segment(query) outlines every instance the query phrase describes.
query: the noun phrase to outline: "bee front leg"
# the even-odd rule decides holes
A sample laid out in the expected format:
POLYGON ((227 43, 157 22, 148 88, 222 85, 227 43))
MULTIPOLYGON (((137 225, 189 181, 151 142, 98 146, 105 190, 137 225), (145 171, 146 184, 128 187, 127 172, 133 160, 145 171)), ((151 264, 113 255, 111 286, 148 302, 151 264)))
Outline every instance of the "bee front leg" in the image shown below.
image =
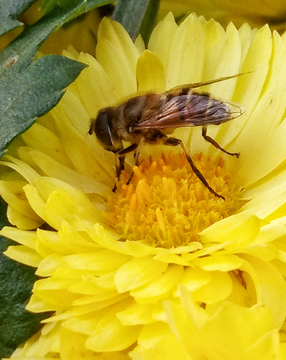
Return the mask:
POLYGON ((124 168, 125 160, 125 155, 121 155, 117 153, 116 154, 115 163, 116 175, 119 180, 119 177, 121 173, 121 172, 124 168))
MULTIPOLYGON (((115 152, 115 166, 117 179, 119 179, 121 172, 124 168, 125 160, 125 155, 130 152, 134 150, 138 147, 138 144, 134 143, 135 144, 132 144, 128 147, 124 149, 120 149, 119 151, 115 152)), ((115 192, 117 187, 116 188, 116 183, 112 191, 115 192)), ((131 179, 130 178, 127 184, 129 183, 131 179)), ((131 176, 132 177, 133 173, 131 176)))
MULTIPOLYGON (((116 154, 115 152, 115 164, 116 176, 119 181, 119 178, 122 170, 124 169, 125 157, 123 154, 122 157, 119 153, 121 152, 119 150, 116 154)), ((114 192, 116 191, 117 187, 116 182, 112 190, 114 192)))
MULTIPOLYGON (((145 140, 145 138, 143 137, 141 137, 138 146, 137 144, 137 148, 134 159, 135 161, 135 165, 138 166, 139 164, 139 157, 142 147, 143 143, 145 140)), ((133 170, 132 173, 127 183, 127 185, 130 183, 132 178, 134 174, 133 170)))
POLYGON ((192 169, 196 175, 207 188, 209 191, 217 197, 222 199, 225 200, 225 198, 214 191, 208 183, 202 174, 194 164, 188 150, 182 141, 182 140, 175 138, 170 137, 170 138, 167 137, 163 139, 163 143, 166 145, 171 146, 175 146, 180 145, 184 151, 187 159, 192 169))
POLYGON ((239 158, 240 154, 239 153, 235 153, 229 152, 224 149, 213 139, 209 136, 207 134, 207 127, 203 126, 205 127, 202 127, 202 135, 205 140, 210 143, 218 149, 227 154, 239 158))

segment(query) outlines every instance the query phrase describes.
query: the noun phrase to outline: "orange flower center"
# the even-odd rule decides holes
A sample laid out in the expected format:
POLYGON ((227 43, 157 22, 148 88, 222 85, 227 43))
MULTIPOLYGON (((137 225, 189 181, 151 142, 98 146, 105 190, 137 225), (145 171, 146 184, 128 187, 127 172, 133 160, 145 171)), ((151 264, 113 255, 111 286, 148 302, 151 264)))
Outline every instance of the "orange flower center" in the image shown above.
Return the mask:
POLYGON ((115 229, 124 238, 135 241, 144 240, 151 245, 168 248, 186 245, 194 241, 199 241, 199 233, 206 228, 216 222, 235 213, 241 205, 235 185, 225 167, 225 161, 221 156, 215 165, 212 160, 201 153, 192 156, 193 161, 214 191, 223 196, 224 200, 212 194, 193 172, 184 154, 175 154, 171 152, 167 154, 162 153, 162 158, 156 160, 151 156, 147 159, 143 159, 138 167, 133 167, 134 175, 128 185, 126 185, 131 175, 123 171, 117 186, 116 193, 109 198, 105 217, 107 224, 115 229))

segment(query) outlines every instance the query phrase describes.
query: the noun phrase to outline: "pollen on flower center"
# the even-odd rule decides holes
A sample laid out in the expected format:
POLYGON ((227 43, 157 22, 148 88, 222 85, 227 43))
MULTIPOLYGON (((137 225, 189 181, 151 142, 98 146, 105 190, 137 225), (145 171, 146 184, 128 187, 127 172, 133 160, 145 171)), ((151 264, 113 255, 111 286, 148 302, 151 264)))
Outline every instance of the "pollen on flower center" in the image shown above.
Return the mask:
POLYGON ((109 198, 105 217, 108 225, 114 227, 123 238, 135 241, 144 240, 153 245, 167 248, 186 245, 194 241, 199 241, 199 232, 216 222, 235 213, 241 204, 237 197, 237 191, 234 184, 231 180, 231 176, 224 167, 224 160, 221 156, 216 164, 202 153, 192 156, 193 161, 204 176, 210 186, 219 194, 225 197, 225 200, 217 197, 208 190, 193 172, 184 154, 175 154, 171 152, 167 154, 162 153, 162 158, 156 160, 151 156, 147 159, 142 159, 140 165, 133 168, 134 174, 131 181, 127 186, 130 175, 123 171, 115 193, 109 198))

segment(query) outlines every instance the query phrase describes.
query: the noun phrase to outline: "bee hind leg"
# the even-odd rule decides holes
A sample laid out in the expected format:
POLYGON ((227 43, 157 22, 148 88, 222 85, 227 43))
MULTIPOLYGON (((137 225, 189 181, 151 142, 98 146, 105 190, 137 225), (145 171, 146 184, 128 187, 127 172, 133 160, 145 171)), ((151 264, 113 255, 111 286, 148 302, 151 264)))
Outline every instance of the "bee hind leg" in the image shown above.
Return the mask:
POLYGON ((222 199, 225 200, 225 198, 214 191, 208 183, 202 174, 198 169, 193 162, 188 150, 182 141, 182 140, 175 138, 169 137, 171 138, 166 137, 163 141, 164 144, 170 146, 175 146, 180 145, 185 153, 187 159, 192 169, 196 175, 211 193, 217 197, 222 199))
POLYGON ((239 158, 240 154, 241 153, 235 153, 229 152, 223 148, 213 139, 209 136, 207 134, 207 127, 203 126, 205 127, 202 127, 202 135, 205 140, 210 143, 218 149, 227 154, 239 158))

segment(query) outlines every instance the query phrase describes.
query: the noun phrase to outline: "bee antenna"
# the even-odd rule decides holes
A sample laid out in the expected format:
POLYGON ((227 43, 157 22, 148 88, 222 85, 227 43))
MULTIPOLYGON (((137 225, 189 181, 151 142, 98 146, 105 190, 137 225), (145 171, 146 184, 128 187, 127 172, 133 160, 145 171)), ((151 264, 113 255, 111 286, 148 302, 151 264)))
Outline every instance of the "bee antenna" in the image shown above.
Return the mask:
POLYGON ((241 73, 229 76, 227 76, 204 82, 194 83, 190 84, 191 88, 195 88, 204 86, 219 82, 234 78, 251 73, 254 71, 248 71, 250 72, 241 73))

